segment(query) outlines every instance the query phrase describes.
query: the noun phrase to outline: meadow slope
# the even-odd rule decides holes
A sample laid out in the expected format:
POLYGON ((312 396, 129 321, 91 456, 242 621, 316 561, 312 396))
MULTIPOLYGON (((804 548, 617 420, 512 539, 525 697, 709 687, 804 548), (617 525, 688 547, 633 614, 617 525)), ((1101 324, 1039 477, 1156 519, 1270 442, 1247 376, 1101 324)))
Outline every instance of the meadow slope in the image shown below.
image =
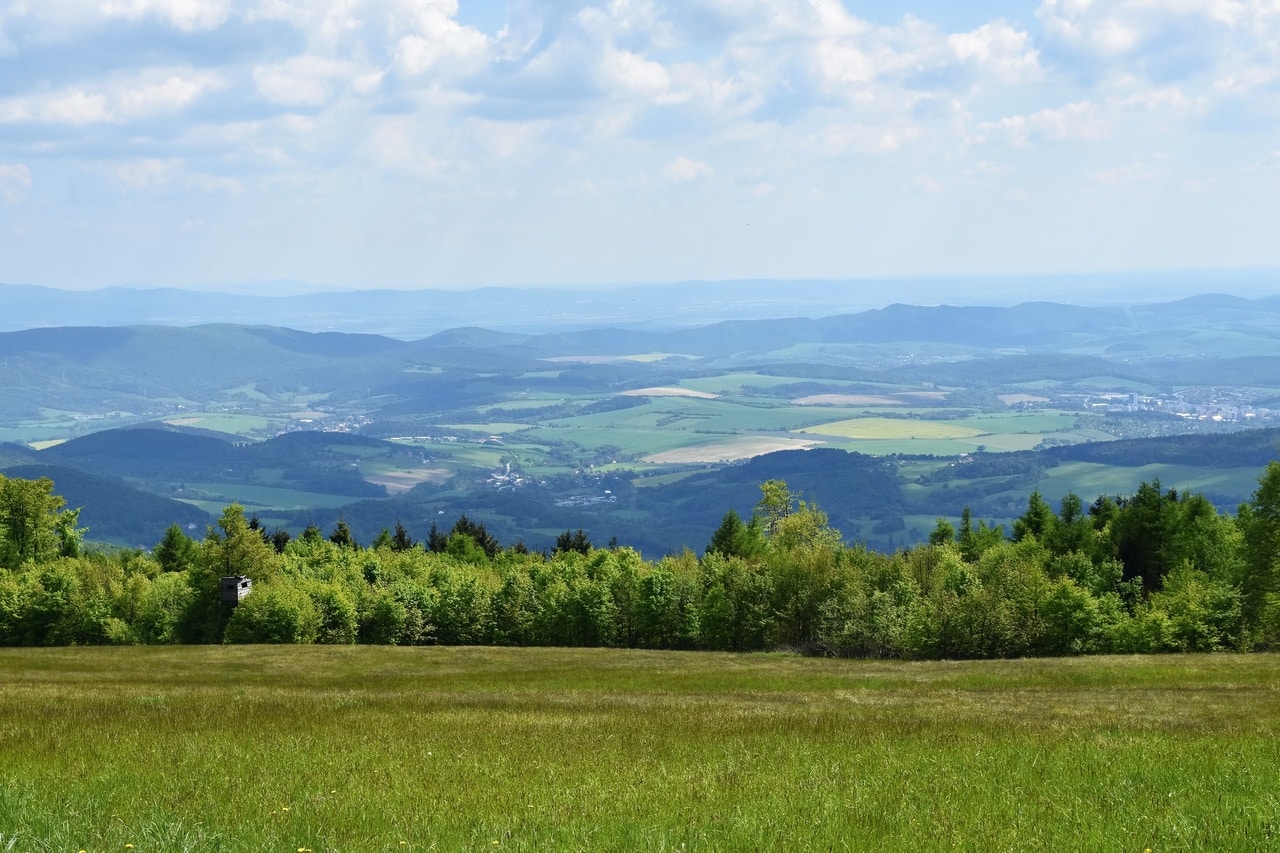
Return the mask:
POLYGON ((1280 740, 1280 655, 1231 655, 940 663, 854 662, 785 656, 590 650, 346 647, 171 647, 0 650, 0 850, 295 851, 629 849, 1256 850, 1280 841, 1280 740))

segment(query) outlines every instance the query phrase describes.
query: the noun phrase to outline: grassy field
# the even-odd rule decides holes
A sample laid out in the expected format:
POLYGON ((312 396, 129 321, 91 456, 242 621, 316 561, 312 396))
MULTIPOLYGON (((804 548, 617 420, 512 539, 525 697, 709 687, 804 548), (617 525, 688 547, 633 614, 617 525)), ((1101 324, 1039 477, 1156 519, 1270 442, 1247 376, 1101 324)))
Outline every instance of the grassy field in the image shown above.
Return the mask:
POLYGON ((267 416, 211 412, 190 412, 178 418, 166 418, 165 422, 251 438, 262 439, 272 437, 287 427, 291 419, 286 416, 267 416))
POLYGON ((1088 502, 1100 495, 1130 494, 1140 482, 1151 482, 1159 478, 1163 487, 1194 493, 1248 495, 1257 488, 1259 472, 1257 468, 1251 466, 1215 468, 1166 464, 1154 464, 1138 467, 1118 467, 1092 463, 1070 462, 1048 470, 1036 485, 1044 494, 1056 496, 1072 490, 1088 502))
POLYGON ((1271 655, 1077 659, 966 663, 849 662, 781 656, 530 649, 338 647, 0 649, 0 850, 268 851, 527 850, 917 850, 1260 850, 1280 845, 1280 657, 1271 655))
POLYGON ((216 514, 231 503, 238 503, 250 507, 265 507, 281 509, 305 508, 309 506, 324 507, 336 507, 353 501, 351 496, 335 495, 250 484, 206 482, 190 484, 190 488, 198 491, 207 497, 188 501, 216 514))
POLYGON ((718 463, 747 459, 768 453, 784 450, 808 449, 820 442, 773 436, 745 437, 699 445, 684 447, 647 456, 643 461, 660 464, 718 463))
POLYGON ((1051 411, 1033 414, 1013 413, 984 414, 950 420, 937 420, 866 416, 844 419, 796 430, 801 433, 824 437, 827 445, 874 455, 905 454, 926 454, 950 456, 982 450, 1001 452, 1031 450, 1049 438, 1074 443, 1093 440, 1110 440, 1112 436, 1076 428, 1077 414, 1051 411))
POLYGON ((954 422, 864 417, 821 424, 813 427, 796 430, 798 432, 858 439, 876 440, 893 439, 898 440, 971 438, 984 434, 981 430, 954 422))

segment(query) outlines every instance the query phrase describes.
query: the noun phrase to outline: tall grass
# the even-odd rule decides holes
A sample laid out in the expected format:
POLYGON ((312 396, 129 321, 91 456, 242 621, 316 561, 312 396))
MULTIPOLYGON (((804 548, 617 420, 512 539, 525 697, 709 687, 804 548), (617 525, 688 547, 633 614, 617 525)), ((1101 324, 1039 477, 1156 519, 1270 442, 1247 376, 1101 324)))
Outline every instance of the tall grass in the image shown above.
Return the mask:
POLYGON ((847 662, 792 657, 591 650, 347 647, 0 649, 0 850, 170 851, 564 849, 938 849, 1255 850, 1280 846, 1280 656, 1108 658, 960 663, 847 662))

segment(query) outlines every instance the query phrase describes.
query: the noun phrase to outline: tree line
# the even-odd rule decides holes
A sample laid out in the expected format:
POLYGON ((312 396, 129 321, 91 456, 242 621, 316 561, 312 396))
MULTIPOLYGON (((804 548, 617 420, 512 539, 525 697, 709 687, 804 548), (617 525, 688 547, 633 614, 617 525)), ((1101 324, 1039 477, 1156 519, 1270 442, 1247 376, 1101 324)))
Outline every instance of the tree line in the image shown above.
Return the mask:
POLYGON ((832 655, 920 659, 1264 649, 1280 644, 1280 462, 1265 468, 1253 497, 1234 514, 1221 514, 1206 498, 1143 482, 1131 496, 1099 498, 1090 505, 1070 493, 1055 508, 1034 492, 1010 531, 974 519, 966 508, 956 520, 940 519, 926 544, 889 554, 845 543, 820 508, 793 493, 783 480, 767 480, 751 518, 727 511, 704 550, 648 560, 628 547, 596 547, 583 530, 563 532, 550 553, 500 544, 480 523, 465 517, 416 543, 401 524, 361 546, 341 519, 327 536, 314 525, 298 536, 266 530, 239 505, 229 506, 198 542, 175 525, 151 551, 85 549, 77 511, 67 509, 50 481, 0 477, 0 644, 327 643, 552 645, 749 651, 782 648, 832 655), (228 575, 249 577, 253 591, 236 606, 221 600, 220 580, 228 575))

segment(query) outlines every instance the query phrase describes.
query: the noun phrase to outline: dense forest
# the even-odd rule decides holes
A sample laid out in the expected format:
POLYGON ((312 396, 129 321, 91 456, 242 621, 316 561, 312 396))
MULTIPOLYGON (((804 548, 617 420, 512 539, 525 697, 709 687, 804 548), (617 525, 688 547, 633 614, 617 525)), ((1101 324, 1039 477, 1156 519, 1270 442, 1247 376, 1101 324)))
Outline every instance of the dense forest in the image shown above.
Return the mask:
POLYGON ((122 643, 345 643, 553 645, 736 650, 787 648, 818 654, 902 658, 967 658, 1260 649, 1280 643, 1277 566, 1280 561, 1280 463, 1270 462, 1252 499, 1231 516, 1219 513, 1207 499, 1143 482, 1133 494, 1086 503, 1069 493, 1055 509, 1034 492, 1010 531, 975 520, 966 508, 956 523, 940 518, 928 544, 890 554, 845 544, 822 510, 776 479, 762 482, 760 502, 749 519, 729 509, 704 550, 648 561, 631 548, 595 547, 583 531, 564 531, 550 552, 532 552, 519 543, 505 547, 466 515, 418 543, 400 525, 362 546, 342 520, 328 533, 311 526, 299 536, 265 528, 235 504, 196 542, 174 524, 152 550, 86 550, 78 510, 67 508, 50 480, 0 477, 0 645, 48 645, 122 643), (227 576, 249 578, 253 589, 238 605, 222 601, 220 583, 227 576))

